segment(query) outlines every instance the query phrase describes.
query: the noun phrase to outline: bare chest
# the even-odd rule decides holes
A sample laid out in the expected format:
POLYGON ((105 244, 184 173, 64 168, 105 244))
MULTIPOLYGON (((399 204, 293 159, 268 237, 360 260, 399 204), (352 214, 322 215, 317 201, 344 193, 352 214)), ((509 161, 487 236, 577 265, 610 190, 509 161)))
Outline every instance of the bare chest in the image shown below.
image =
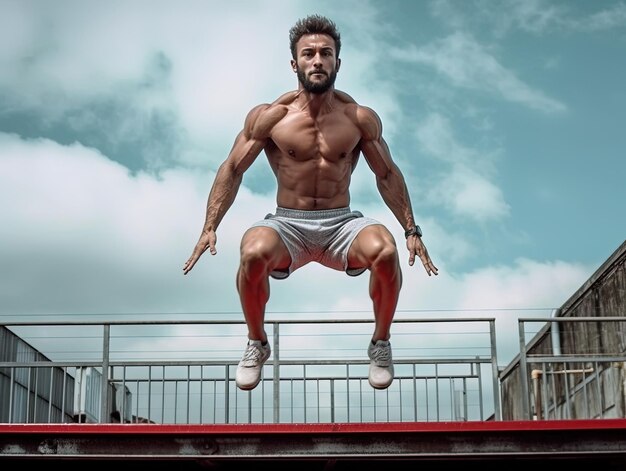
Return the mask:
POLYGON ((290 112, 278 123, 274 127, 271 133, 271 139, 279 151, 281 156, 301 161, 320 158, 331 161, 337 161, 353 153, 361 138, 361 134, 357 126, 344 114, 339 112, 327 114, 314 118, 304 112, 290 112))

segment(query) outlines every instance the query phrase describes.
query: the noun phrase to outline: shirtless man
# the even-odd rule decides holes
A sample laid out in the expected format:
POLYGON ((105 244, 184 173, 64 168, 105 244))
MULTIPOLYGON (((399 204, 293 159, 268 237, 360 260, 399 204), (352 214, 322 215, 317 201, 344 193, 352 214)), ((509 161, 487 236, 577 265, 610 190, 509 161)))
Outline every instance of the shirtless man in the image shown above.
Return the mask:
POLYGON ((368 352, 370 360, 369 383, 376 389, 386 389, 394 379, 390 339, 390 330, 402 283, 398 252, 393 235, 381 223, 350 209, 349 187, 352 173, 362 152, 375 177, 380 195, 405 230, 410 267, 418 256, 428 275, 439 274, 421 238, 423 232, 415 222, 409 195, 403 176, 393 160, 383 136, 380 119, 374 111, 358 104, 348 95, 333 88, 340 65, 340 35, 333 22, 319 15, 312 15, 297 22, 290 30, 291 65, 298 78, 298 89, 284 94, 271 104, 258 105, 249 112, 228 156, 219 168, 208 198, 204 227, 192 254, 183 267, 184 274, 188 273, 206 250, 216 255, 217 228, 234 201, 245 172, 263 150, 277 179, 277 209, 246 231, 240 244, 240 264, 237 275, 237 287, 248 330, 248 343, 236 373, 236 385, 243 390, 253 389, 260 382, 262 366, 271 354, 264 326, 265 309, 270 293, 269 277, 284 279, 301 266, 314 261, 352 276, 370 271, 369 293, 373 303, 375 326, 368 352))

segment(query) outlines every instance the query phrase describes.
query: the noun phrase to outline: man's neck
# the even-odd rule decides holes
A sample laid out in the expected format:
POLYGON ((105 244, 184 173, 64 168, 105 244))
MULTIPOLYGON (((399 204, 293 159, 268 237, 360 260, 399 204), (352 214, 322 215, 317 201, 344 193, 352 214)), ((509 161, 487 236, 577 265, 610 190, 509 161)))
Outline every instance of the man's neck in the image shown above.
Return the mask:
POLYGON ((332 111, 334 107, 334 87, 332 87, 328 90, 322 93, 310 93, 300 86, 297 98, 297 103, 301 111, 308 110, 313 117, 321 113, 326 113, 332 111))

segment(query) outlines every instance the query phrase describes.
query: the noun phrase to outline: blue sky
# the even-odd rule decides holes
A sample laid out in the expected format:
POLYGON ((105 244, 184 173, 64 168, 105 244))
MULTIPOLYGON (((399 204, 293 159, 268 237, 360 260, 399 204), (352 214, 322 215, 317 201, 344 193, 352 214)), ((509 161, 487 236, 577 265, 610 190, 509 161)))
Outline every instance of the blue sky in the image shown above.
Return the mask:
MULTIPOLYGON (((497 318, 505 336, 516 335, 515 315, 546 315, 564 303, 625 240, 626 162, 626 1, 469 0, 411 1, 93 1, 0 1, 0 314, 2 319, 58 319, 78 314, 85 319, 149 316, 170 319, 222 312, 238 317, 240 309, 234 283, 240 238, 247 226, 275 208, 273 175, 262 155, 248 171, 236 201, 218 231, 217 256, 205 255, 189 275, 182 276, 182 268, 200 234, 208 192, 217 168, 227 154, 248 110, 298 86, 289 64, 288 30, 298 18, 317 12, 335 20, 342 34, 342 66, 335 86, 380 113, 391 152, 405 175, 417 220, 440 276, 428 278, 421 266, 409 267, 401 228, 376 191, 369 168, 362 161, 354 175, 351 206, 387 224, 397 239, 403 264, 404 282, 397 315, 445 312, 497 318)), ((366 274, 356 279, 311 264, 273 286, 268 314, 286 312, 370 312, 366 274)))

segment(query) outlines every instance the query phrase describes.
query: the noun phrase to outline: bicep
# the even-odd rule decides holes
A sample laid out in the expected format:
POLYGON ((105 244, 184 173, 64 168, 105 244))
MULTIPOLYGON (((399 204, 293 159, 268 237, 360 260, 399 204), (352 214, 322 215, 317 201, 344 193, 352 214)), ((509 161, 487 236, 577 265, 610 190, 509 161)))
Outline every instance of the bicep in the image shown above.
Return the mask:
POLYGON ((232 148, 225 163, 235 173, 239 175, 243 174, 252 164, 258 156, 265 146, 266 142, 264 139, 258 139, 246 134, 245 130, 242 130, 236 138, 232 148))
POLYGON ((259 132, 259 127, 263 127, 263 123, 267 120, 264 117, 264 112, 268 109, 268 105, 264 104, 256 107, 251 110, 246 117, 243 128, 237 136, 225 163, 234 172, 239 175, 244 173, 252 164, 265 146, 268 138, 265 132, 259 132))
POLYGON ((394 164, 388 147, 382 136, 378 139, 368 140, 362 140, 360 144, 360 148, 363 155, 370 168, 377 178, 385 178, 393 170, 394 164))
POLYGON ((380 118, 372 109, 365 107, 359 107, 356 114, 357 120, 357 124, 361 132, 361 141, 359 147, 369 166, 377 178, 385 178, 394 166, 388 145, 382 135, 382 124, 380 118))

